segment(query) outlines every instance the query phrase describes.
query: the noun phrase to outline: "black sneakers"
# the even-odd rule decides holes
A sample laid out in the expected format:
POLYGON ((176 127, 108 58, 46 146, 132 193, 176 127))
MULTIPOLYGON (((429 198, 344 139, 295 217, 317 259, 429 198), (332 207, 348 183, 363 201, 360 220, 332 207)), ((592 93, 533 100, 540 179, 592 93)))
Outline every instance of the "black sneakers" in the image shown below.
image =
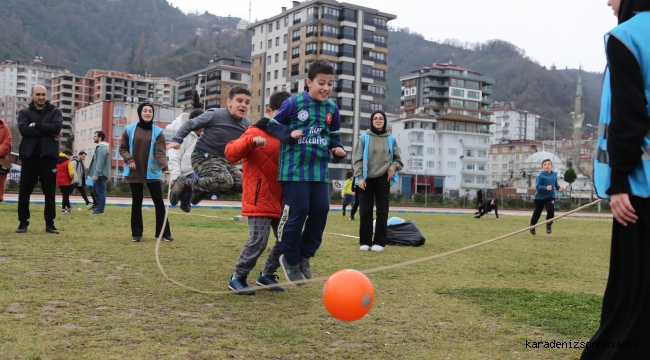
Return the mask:
POLYGON ((59 234, 59 232, 54 225, 46 225, 46 232, 48 233, 55 234, 59 234))
POLYGON ((26 233, 29 225, 29 223, 21 223, 15 232, 18 233, 26 233))
POLYGON ((547 234, 551 234, 552 232, 552 225, 548 224, 546 226, 546 232, 547 234))

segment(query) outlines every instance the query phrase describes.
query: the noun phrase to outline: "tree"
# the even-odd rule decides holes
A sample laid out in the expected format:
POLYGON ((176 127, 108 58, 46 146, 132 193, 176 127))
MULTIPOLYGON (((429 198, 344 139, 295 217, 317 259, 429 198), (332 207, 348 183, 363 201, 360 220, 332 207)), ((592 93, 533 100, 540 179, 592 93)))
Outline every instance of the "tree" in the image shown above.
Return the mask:
POLYGON ((571 187, 571 184, 575 181, 577 177, 576 173, 573 168, 570 168, 566 170, 564 174, 564 179, 571 187))

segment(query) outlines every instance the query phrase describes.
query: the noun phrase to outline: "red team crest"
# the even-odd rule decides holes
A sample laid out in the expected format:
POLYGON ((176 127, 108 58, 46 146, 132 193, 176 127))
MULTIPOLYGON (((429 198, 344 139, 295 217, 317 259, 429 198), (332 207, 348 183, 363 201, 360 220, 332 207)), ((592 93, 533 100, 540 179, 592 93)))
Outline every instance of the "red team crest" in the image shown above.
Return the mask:
POLYGON ((332 114, 330 113, 328 113, 326 117, 326 122, 329 126, 331 124, 332 118, 332 114))

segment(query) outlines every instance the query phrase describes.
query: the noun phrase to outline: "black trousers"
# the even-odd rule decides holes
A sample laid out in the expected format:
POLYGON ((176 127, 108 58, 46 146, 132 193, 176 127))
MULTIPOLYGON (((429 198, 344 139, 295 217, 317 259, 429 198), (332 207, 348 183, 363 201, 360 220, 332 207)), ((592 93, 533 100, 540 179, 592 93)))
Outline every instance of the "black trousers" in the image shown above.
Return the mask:
POLYGON ((62 196, 62 209, 66 209, 71 207, 69 198, 74 189, 75 188, 71 185, 67 186, 59 186, 62 196))
MULTIPOLYGON (((535 208, 533 214, 531 218, 531 225, 536 225, 541 215, 543 209, 546 208, 547 215, 545 220, 549 220, 554 218, 554 205, 555 197, 540 200, 534 199, 535 208)), ((548 226, 552 225, 552 221, 546 224, 548 226)))
POLYGON ((73 192, 75 188, 76 189, 77 189, 87 205, 90 203, 87 196, 84 185, 73 185, 73 192))
POLYGON ((359 207, 360 203, 360 190, 358 186, 355 186, 354 190, 355 192, 354 202, 350 212, 350 217, 353 218, 357 211, 359 207))
POLYGON ((618 343, 625 346, 604 348, 595 346, 584 349, 581 359, 647 359, 650 352, 650 345, 647 341, 650 337, 650 288, 649 284, 650 277, 650 200, 630 195, 630 202, 633 207, 638 218, 637 223, 624 226, 620 225, 617 221, 613 221, 609 275, 604 295, 599 329, 590 341, 598 343, 618 343))
POLYGON ((28 224, 30 219, 30 212, 29 208, 30 202, 30 197, 33 192, 36 183, 40 181, 42 190, 45 197, 45 203, 44 216, 46 225, 53 225, 56 217, 55 191, 56 187, 56 169, 57 159, 35 157, 37 158, 24 159, 22 161, 21 175, 19 189, 18 214, 18 218, 21 224, 28 224))
POLYGON ((366 179, 366 190, 360 190, 360 199, 361 203, 360 208, 360 245, 366 245, 370 246, 374 245, 386 246, 387 242, 387 223, 389 208, 389 203, 390 185, 386 174, 376 178, 366 179), (376 221, 374 239, 373 243, 373 208, 376 202, 376 221))
MULTIPOLYGON (((142 210, 144 183, 130 183, 132 194, 132 205, 131 222, 132 236, 142 236, 143 232, 143 227, 142 210)), ((162 192, 162 187, 160 181, 150 183, 146 183, 154 203, 156 218, 156 227, 155 236, 158 237, 163 224, 165 213, 165 207, 162 192)), ((164 228, 163 236, 171 236, 169 218, 164 228)))

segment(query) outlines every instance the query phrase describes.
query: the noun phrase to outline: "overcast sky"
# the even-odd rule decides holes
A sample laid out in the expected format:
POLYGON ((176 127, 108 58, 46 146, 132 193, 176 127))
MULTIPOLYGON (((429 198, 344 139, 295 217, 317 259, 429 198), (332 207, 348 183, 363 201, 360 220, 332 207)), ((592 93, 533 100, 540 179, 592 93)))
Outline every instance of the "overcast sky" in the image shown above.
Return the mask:
MULTIPOLYGON (((492 39, 506 40, 525 50, 527 55, 541 64, 549 67, 554 63, 559 68, 577 68, 581 63, 586 71, 602 72, 605 66, 603 35, 616 26, 616 18, 605 0, 419 0, 348 0, 347 2, 376 9, 382 12, 396 15, 397 19, 388 23, 393 27, 408 27, 413 31, 421 34, 428 40, 441 41, 448 38, 458 39, 463 42, 482 42, 492 39)), ((184 0, 167 0, 185 12, 207 11, 216 15, 240 17, 245 19, 249 18, 249 0, 224 1, 184 0)), ((282 6, 291 8, 292 0, 252 0, 251 21, 260 20, 280 14, 282 6)))

